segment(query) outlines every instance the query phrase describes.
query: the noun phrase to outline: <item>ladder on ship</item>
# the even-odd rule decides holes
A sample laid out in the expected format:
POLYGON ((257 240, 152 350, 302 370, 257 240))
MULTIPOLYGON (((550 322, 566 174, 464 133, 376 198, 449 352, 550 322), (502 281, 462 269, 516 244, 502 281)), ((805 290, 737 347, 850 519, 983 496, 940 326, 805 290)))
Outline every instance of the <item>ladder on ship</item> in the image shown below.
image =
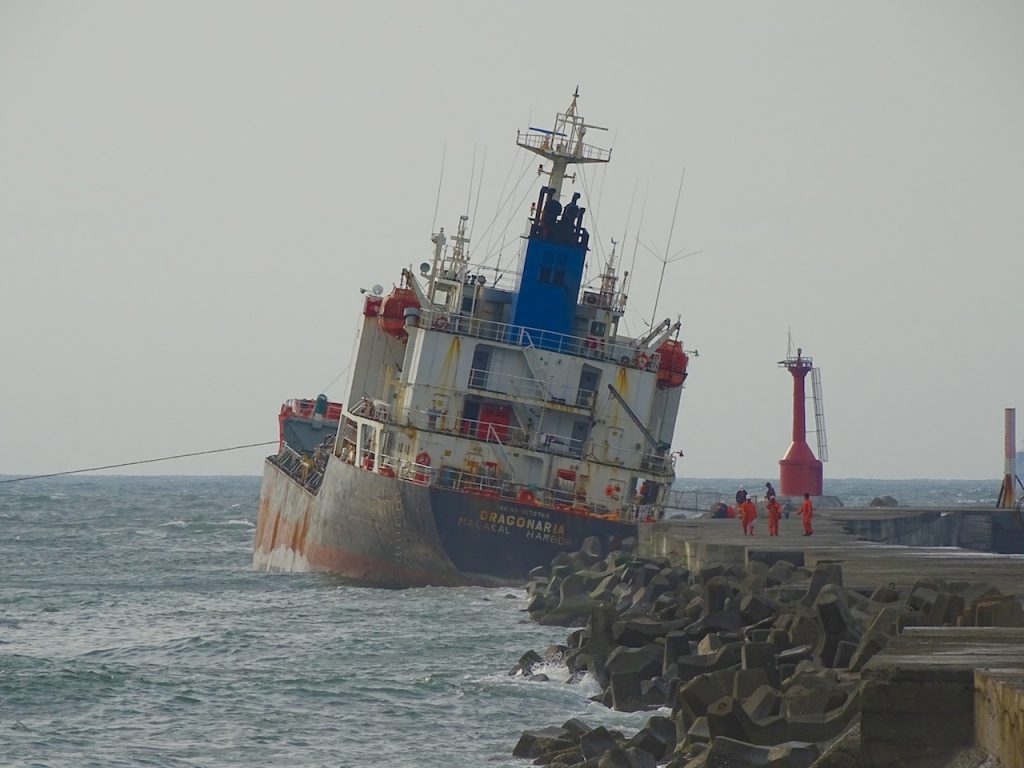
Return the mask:
POLYGON ((537 349, 532 340, 528 331, 524 329, 522 333, 524 338, 527 342, 525 346, 521 347, 522 353, 529 369, 533 376, 533 380, 537 383, 545 400, 550 400, 554 399, 554 394, 551 388, 549 379, 546 375, 542 376, 538 369, 540 365, 540 361, 536 359, 537 349))
POLYGON ((404 537, 404 529, 405 517, 400 508, 396 516, 395 535, 394 557, 396 570, 401 570, 403 561, 403 553, 402 544, 404 537))
POLYGON ((514 465, 496 431, 493 424, 488 423, 488 443, 492 445, 496 444, 500 453, 500 458, 504 459, 504 464, 508 469, 513 481, 518 483, 518 478, 514 465))

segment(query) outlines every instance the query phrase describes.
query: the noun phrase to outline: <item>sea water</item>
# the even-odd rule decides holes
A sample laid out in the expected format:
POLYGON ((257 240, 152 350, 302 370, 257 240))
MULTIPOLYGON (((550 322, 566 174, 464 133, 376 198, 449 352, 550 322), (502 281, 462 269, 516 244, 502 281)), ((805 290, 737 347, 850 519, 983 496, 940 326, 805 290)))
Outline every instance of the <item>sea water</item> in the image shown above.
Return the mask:
MULTIPOLYGON (((507 674, 525 651, 565 641, 567 629, 536 626, 527 620, 523 589, 433 588, 392 591, 358 587, 322 574, 273 574, 251 571, 251 551, 259 492, 259 477, 114 477, 78 476, 0 484, 0 766, 210 766, 418 766, 528 766, 510 754, 522 730, 560 724, 571 717, 632 733, 651 713, 616 713, 588 700, 599 691, 591 680, 569 686, 560 667, 548 669, 552 682, 530 682, 507 674)), ((826 482, 825 492, 852 504, 866 504, 875 496, 892 495, 904 505, 993 505, 999 482, 838 480, 826 482)), ((680 488, 715 489, 730 494, 743 483, 752 494, 765 481, 725 479, 681 482, 680 488)))

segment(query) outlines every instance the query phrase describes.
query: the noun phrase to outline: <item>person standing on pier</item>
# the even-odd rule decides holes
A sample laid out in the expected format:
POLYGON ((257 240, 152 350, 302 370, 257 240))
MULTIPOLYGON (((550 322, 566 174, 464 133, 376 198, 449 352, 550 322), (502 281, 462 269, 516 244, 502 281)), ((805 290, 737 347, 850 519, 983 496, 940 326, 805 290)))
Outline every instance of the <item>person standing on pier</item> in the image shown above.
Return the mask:
POLYGON ((765 482, 766 490, 766 500, 770 501, 776 498, 776 492, 771 482, 765 482))
POLYGON ((808 536, 813 535, 811 522, 813 515, 813 505, 809 493, 805 493, 803 502, 800 509, 799 514, 803 518, 804 536, 808 536))
POLYGON ((776 497, 773 495, 768 498, 767 505, 768 526, 769 536, 779 536, 779 522, 781 515, 781 507, 776 497))
POLYGON ((740 506, 742 518, 741 519, 744 535, 754 535, 754 526, 757 516, 757 509, 755 503, 747 496, 740 506))

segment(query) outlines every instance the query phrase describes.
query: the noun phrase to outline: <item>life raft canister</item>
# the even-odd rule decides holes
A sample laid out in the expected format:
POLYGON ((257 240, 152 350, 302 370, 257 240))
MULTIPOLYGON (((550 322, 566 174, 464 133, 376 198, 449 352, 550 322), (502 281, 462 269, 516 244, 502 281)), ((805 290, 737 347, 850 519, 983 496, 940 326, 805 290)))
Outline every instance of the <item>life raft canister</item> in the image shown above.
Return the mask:
POLYGON ((536 494, 532 490, 524 488, 519 491, 517 497, 517 501, 524 504, 535 505, 537 504, 536 494))

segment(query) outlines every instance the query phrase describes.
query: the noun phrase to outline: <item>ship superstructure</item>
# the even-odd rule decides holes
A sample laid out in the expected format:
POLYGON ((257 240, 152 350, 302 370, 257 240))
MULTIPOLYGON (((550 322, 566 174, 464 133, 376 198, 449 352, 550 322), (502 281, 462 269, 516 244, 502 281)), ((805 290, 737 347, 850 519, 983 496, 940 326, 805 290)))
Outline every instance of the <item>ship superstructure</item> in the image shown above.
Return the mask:
POLYGON ((667 319, 637 339, 619 329, 628 300, 617 272, 614 246, 592 288, 583 284, 589 241, 580 193, 563 194, 570 165, 609 162, 610 152, 584 142, 589 126, 577 112, 577 93, 550 130, 531 129, 517 135, 517 144, 550 164, 528 217, 514 279, 507 287, 487 278, 487 270, 471 261, 466 216, 461 217, 453 237, 441 230, 431 236, 432 254, 418 275, 403 269, 399 283, 386 296, 365 293, 349 391, 329 455, 315 460, 316 491, 305 488, 287 468, 303 465, 302 451, 282 441, 280 454, 267 460, 254 560, 257 567, 337 570, 359 578, 396 585, 520 578, 560 550, 576 548, 591 533, 613 542, 633 533, 637 524, 659 518, 675 474, 671 442, 689 361, 679 338, 680 322, 667 319), (307 495, 289 502, 289 482, 307 495))

